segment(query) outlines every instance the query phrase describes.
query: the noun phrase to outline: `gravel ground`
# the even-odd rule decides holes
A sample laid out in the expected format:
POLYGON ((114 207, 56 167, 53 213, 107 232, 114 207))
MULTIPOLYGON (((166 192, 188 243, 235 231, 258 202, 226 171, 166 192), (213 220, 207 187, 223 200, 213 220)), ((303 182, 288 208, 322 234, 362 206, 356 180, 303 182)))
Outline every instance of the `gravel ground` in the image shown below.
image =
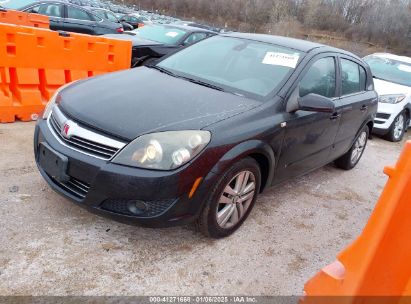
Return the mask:
MULTIPOLYGON (((0 295, 227 295, 300 295, 305 282, 321 268, 335 259, 336 254, 358 236, 367 220, 386 182, 386 177, 382 172, 384 166, 394 164, 400 153, 403 143, 394 144, 376 138, 371 141, 359 166, 350 172, 341 171, 330 165, 305 176, 268 190, 258 201, 250 217, 239 231, 229 238, 217 241, 204 238, 191 227, 183 227, 159 230, 127 226, 88 213, 52 191, 38 173, 33 159, 32 144, 33 123, 0 124, 0 295)), ((406 139, 411 139, 409 132, 406 139)))

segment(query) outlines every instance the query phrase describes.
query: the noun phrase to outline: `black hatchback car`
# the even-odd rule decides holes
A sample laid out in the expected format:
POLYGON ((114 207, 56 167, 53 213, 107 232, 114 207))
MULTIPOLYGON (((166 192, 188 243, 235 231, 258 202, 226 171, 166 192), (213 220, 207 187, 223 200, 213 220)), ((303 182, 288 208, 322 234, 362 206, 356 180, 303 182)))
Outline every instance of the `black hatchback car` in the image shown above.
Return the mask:
POLYGON ((18 10, 25 11, 23 12, 35 13, 49 16, 51 30, 73 32, 94 35, 100 35, 112 33, 123 33, 124 31, 123 27, 120 23, 107 20, 101 17, 94 12, 84 7, 62 1, 36 1, 18 10))
POLYGON ((155 65, 105 75, 77 82, 60 89, 51 100, 36 127, 34 142, 35 157, 41 174, 54 190, 91 211, 123 222, 153 227, 164 227, 196 222, 200 230, 207 235, 216 238, 228 236, 241 226, 250 213, 259 194, 269 187, 333 162, 340 168, 350 169, 357 165, 364 151, 377 109, 377 97, 369 67, 359 58, 345 51, 310 42, 280 37, 246 34, 231 34, 207 39, 165 58, 155 65))

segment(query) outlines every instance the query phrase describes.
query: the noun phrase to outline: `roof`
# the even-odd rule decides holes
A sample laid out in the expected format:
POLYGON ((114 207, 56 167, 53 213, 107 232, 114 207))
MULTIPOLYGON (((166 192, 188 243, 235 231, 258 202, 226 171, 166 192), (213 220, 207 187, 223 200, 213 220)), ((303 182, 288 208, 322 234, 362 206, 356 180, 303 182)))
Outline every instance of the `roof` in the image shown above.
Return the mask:
POLYGON ((325 47, 325 45, 320 44, 304 40, 280 36, 268 35, 263 34, 259 34, 241 33, 236 32, 227 34, 223 36, 228 36, 251 40, 268 43, 277 45, 292 48, 304 52, 308 52, 316 48, 325 47))
POLYGON ((232 37, 257 41, 272 44, 289 48, 294 49, 298 51, 306 53, 310 52, 314 50, 318 52, 335 52, 348 55, 355 58, 361 60, 359 57, 352 53, 344 50, 326 45, 305 40, 287 37, 261 34, 254 34, 233 32, 233 33, 222 34, 223 36, 232 37))
POLYGON ((399 56, 394 54, 386 53, 374 53, 376 54, 372 54, 369 56, 374 56, 384 58, 398 61, 411 64, 411 58, 409 57, 403 56, 399 56))

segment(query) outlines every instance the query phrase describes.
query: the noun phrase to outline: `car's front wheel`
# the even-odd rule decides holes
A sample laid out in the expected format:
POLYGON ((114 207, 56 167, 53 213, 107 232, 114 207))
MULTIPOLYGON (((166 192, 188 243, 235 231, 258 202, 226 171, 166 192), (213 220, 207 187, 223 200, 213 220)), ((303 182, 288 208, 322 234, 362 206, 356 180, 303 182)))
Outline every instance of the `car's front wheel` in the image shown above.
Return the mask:
POLYGON ((365 150, 368 140, 369 134, 369 130, 368 126, 364 126, 355 140, 350 150, 345 154, 335 161, 336 166, 342 169, 347 170, 353 169, 357 165, 361 158, 365 150))
POLYGON ((386 134, 386 139, 393 142, 398 142, 402 140, 404 136, 405 133, 407 120, 404 112, 401 112, 395 119, 387 135, 386 134))
POLYGON ((214 238, 221 238, 229 236, 239 228, 249 215, 254 205, 258 195, 261 183, 261 172, 258 164, 253 158, 246 158, 231 166, 219 180, 210 193, 202 212, 197 222, 198 227, 201 232, 207 236, 214 238))

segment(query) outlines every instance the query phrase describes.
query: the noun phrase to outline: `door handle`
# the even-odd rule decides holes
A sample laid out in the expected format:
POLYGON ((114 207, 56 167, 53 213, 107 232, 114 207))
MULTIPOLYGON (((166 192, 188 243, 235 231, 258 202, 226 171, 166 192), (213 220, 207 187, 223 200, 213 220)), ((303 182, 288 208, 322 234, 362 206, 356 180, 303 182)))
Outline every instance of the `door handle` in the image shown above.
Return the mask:
POLYGON ((367 105, 363 105, 360 110, 363 112, 367 111, 368 110, 368 106, 367 105))
POLYGON ((330 117, 330 120, 336 120, 340 118, 341 116, 342 115, 338 112, 333 113, 330 117))

